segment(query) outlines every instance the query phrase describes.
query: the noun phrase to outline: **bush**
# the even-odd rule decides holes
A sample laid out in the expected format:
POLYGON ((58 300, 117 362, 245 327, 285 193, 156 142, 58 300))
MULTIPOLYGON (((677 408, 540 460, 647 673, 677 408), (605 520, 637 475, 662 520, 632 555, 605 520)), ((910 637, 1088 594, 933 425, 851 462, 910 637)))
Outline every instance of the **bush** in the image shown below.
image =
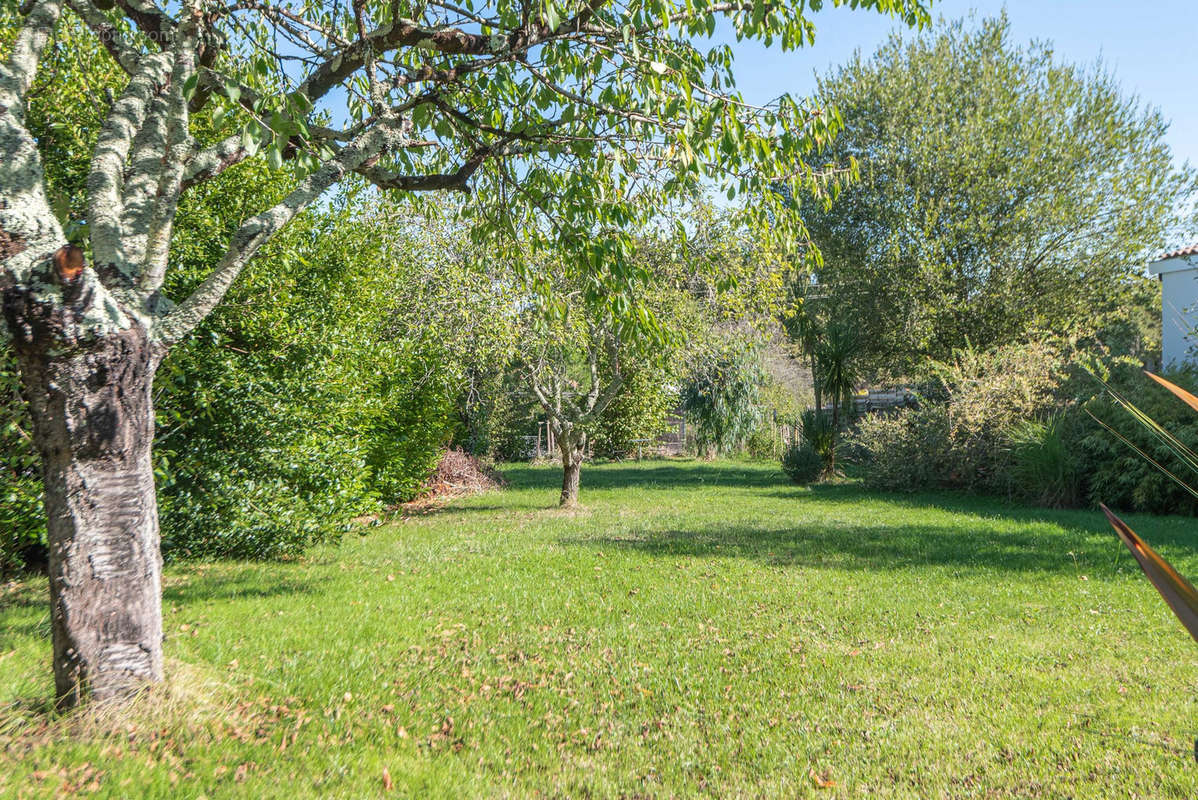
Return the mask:
MULTIPOLYGON (((1034 431, 1020 429, 1031 420, 1044 419, 1073 402, 1078 388, 1072 381, 1077 369, 1071 353, 1045 341, 999 347, 988 351, 961 350, 953 362, 931 364, 930 377, 921 391, 921 407, 882 416, 869 416, 859 421, 851 438, 853 448, 860 456, 864 481, 871 487, 912 491, 940 486, 1004 494, 1011 492, 1013 481, 1013 452, 1018 441, 1023 441, 1025 466, 1036 456, 1026 437, 1034 431)), ((1047 450, 1038 455, 1048 459, 1047 450)))
POLYGON ((812 483, 818 480, 824 472, 825 463, 823 458, 810 443, 804 439, 800 439, 787 447, 782 456, 781 462, 784 472, 796 483, 804 485, 812 483))
POLYGON ((829 415, 815 409, 807 409, 802 413, 801 420, 802 435, 821 459, 823 475, 830 475, 835 471, 836 465, 837 441, 837 432, 829 415))
POLYGON ((951 474, 948 452, 950 438, 947 406, 929 404, 915 409, 905 409, 889 414, 866 415, 858 423, 850 438, 850 444, 860 465, 862 479, 867 487, 895 491, 915 491, 945 484, 951 474))
POLYGON ((678 405, 678 392, 669 383, 668 377, 663 369, 649 368, 636 368, 627 375, 619 395, 612 401, 599 417, 591 438, 594 456, 598 458, 619 459, 637 454, 639 444, 645 445, 647 450, 651 444, 636 441, 645 439, 654 440, 669 429, 667 419, 670 411, 678 405))
MULTIPOLYGON (((1198 515, 1198 499, 1109 431, 1094 423, 1080 440, 1088 479, 1088 497, 1092 503, 1101 502, 1120 509, 1162 514, 1198 515)), ((1110 387, 1132 403, 1191 450, 1198 451, 1198 415, 1177 398, 1136 370, 1126 369, 1108 379, 1110 387)), ((1195 476, 1161 440, 1108 396, 1102 395, 1091 399, 1084 407, 1100 420, 1182 480, 1193 483, 1195 476)), ((1198 367, 1187 366, 1164 372, 1162 376, 1190 392, 1198 392, 1198 367)))
POLYGON ((1014 492, 1033 503, 1054 508, 1076 507, 1083 499, 1083 480, 1081 459, 1075 449, 1076 442, 1074 418, 1065 412, 1056 412, 1043 421, 1027 420, 1012 426, 1010 437, 1012 442, 1010 475, 1014 492))
POLYGON ((787 450, 775 426, 768 424, 762 424, 755 428, 745 442, 745 453, 750 459, 773 460, 781 458, 787 450))

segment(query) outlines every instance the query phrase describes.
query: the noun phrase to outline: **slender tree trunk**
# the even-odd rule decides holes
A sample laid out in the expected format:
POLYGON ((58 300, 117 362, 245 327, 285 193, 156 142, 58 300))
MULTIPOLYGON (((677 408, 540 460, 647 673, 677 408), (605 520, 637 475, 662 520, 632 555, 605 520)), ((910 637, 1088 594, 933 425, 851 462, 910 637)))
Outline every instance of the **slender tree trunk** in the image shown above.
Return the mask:
POLYGON ((581 464, 580 459, 570 462, 563 462, 563 482, 559 505, 563 507, 569 507, 577 504, 579 491, 581 464))
POLYGON ((154 422, 150 387, 164 348, 151 342, 141 324, 124 320, 126 328, 111 327, 89 338, 74 339, 84 304, 52 307, 17 291, 5 292, 5 316, 20 366, 23 391, 31 407, 35 442, 41 454, 48 528, 50 593, 55 685, 59 704, 68 707, 87 697, 103 700, 124 696, 145 681, 158 681, 162 675, 161 563, 157 511, 151 457, 154 422))
POLYGON ((815 409, 817 413, 822 413, 822 395, 820 382, 818 374, 818 366, 814 354, 810 358, 810 367, 813 383, 813 389, 815 409))
POLYGON ((840 398, 835 391, 832 395, 832 415, 831 422, 832 426, 831 449, 829 456, 829 460, 828 471, 830 475, 834 475, 836 471, 836 450, 839 437, 839 422, 840 398))
POLYGON ((563 470, 562 490, 559 501, 559 507, 571 507, 577 505, 579 493, 581 466, 585 449, 585 439, 575 442, 573 436, 559 435, 558 440, 560 448, 563 470))

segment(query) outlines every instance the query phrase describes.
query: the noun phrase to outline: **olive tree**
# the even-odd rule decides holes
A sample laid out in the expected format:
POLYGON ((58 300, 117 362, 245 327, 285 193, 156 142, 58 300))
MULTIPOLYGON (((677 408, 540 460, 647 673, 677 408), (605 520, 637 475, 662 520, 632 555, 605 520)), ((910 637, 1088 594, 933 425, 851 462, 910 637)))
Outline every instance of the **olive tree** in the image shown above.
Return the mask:
MULTIPOLYGON (((627 0, 511 0, 413 3, 358 0, 345 4, 259 0, 26 0, 9 18, 17 29, 0 62, 0 276, 6 339, 15 351, 43 468, 48 526, 55 685, 61 703, 122 696, 140 681, 160 679, 162 671, 159 537, 150 451, 153 429, 151 382, 164 355, 216 307, 259 247, 336 184, 355 176, 387 191, 472 191, 475 231, 578 243, 576 257, 619 292, 636 278, 621 257, 620 235, 596 237, 596 230, 626 231, 645 221, 672 194, 710 180, 731 193, 762 192, 761 212, 784 218, 763 190, 767 181, 789 183, 795 195, 823 192, 844 173, 808 165, 803 158, 833 133, 836 118, 786 96, 766 109, 745 104, 734 88, 730 47, 698 45, 724 15, 738 34, 791 49, 814 39, 806 2, 627 0), (43 52, 64 12, 84 22, 129 78, 110 101, 88 165, 85 236, 70 242, 48 199, 39 144, 26 127, 28 96, 43 52), (249 212, 204 280, 186 296, 168 299, 161 290, 171 262, 172 228, 182 195, 251 157, 294 170, 298 181, 282 199, 249 212), (201 135, 194 122, 206 114, 215 133, 201 135)), ((922 21, 922 0, 852 0, 853 4, 922 21)), ((774 223, 769 235, 785 238, 793 228, 774 223)))
POLYGON ((817 203, 804 209, 804 219, 823 257, 816 283, 796 293, 821 306, 820 317, 859 330, 863 368, 900 374, 918 371, 927 358, 945 360, 958 348, 998 346, 1048 331, 1092 333, 1111 308, 1122 306, 1123 317, 1140 313, 1128 299, 1136 270, 1175 237, 1184 240, 1198 222, 1198 168, 1176 163, 1165 138, 1168 123, 1161 113, 1124 92, 1110 72, 1061 62, 1048 43, 1014 41, 1006 14, 975 23, 947 22, 920 36, 894 35, 871 56, 858 55, 820 81, 820 97, 839 108, 846 126, 825 153, 832 162, 857 162, 861 176, 826 209, 817 203))

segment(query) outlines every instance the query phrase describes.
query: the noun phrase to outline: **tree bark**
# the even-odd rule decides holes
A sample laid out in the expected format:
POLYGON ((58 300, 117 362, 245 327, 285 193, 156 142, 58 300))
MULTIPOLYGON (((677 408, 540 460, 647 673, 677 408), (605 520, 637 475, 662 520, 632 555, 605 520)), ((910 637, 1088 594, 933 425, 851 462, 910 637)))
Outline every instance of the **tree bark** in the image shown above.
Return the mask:
POLYGON ((34 439, 41 455, 48 529, 50 594, 55 686, 60 706, 72 706, 88 696, 100 701, 125 696, 144 682, 162 679, 161 555, 151 450, 154 428, 151 386, 165 348, 152 342, 143 326, 135 321, 77 340, 73 335, 86 304, 52 305, 12 288, 4 294, 4 313, 21 369, 22 389, 32 410, 34 439))
POLYGON ((563 482, 559 505, 563 507, 576 506, 578 499, 580 481, 581 459, 569 461, 563 461, 563 482))
POLYGON ((559 507, 571 507, 577 505, 579 493, 581 466, 585 452, 586 442, 585 435, 578 437, 561 432, 556 436, 559 446, 563 469, 562 491, 559 501, 559 507))

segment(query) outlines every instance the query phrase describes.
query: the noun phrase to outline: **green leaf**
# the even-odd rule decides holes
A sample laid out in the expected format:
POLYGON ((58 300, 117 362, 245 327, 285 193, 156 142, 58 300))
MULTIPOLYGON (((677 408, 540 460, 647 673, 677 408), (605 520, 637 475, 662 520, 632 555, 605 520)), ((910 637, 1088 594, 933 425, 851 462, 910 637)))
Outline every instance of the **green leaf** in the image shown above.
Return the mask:
POLYGON ((257 123, 249 123, 243 130, 241 140, 241 146, 246 151, 249 156, 253 156, 257 151, 258 147, 258 141, 255 132, 257 128, 257 123))

